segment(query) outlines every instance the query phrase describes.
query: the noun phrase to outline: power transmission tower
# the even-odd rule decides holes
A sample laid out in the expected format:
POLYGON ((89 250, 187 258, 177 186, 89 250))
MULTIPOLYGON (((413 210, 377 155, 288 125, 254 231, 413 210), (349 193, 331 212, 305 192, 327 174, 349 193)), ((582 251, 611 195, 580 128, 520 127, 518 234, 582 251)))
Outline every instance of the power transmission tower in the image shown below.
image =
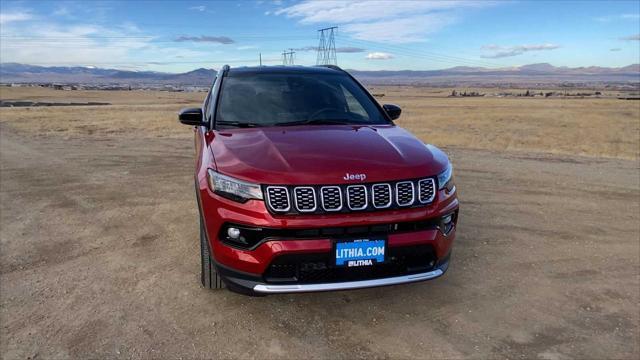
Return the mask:
POLYGON ((319 34, 319 45, 317 51, 317 61, 316 65, 337 65, 337 61, 335 43, 335 33, 338 27, 334 26, 318 30, 319 34))
POLYGON ((294 49, 289 49, 289 51, 283 51, 282 56, 283 56, 282 61, 283 59, 283 65, 294 65, 294 57, 295 51, 292 50, 294 49))

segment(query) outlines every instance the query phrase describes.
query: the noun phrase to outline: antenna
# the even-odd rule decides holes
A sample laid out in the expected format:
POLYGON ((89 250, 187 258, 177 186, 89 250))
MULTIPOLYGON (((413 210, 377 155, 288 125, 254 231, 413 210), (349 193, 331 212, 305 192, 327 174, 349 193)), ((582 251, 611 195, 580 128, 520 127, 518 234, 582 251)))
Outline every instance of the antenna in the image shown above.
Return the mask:
POLYGON ((295 51, 292 51, 294 50, 290 48, 289 51, 284 50, 282 54, 283 58, 282 57, 283 63, 283 65, 294 65, 294 57, 295 51))
POLYGON ((332 27, 325 28, 318 30, 319 34, 319 45, 317 51, 317 60, 316 65, 337 65, 337 60, 335 44, 335 32, 337 32, 337 25, 332 27))

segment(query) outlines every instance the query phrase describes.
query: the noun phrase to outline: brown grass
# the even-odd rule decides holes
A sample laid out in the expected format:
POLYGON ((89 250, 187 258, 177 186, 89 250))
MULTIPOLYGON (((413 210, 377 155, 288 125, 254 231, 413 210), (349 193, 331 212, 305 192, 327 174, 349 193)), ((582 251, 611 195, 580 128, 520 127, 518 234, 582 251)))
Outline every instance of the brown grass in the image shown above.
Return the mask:
MULTIPOLYGON (((640 143, 640 102, 609 99, 483 98, 447 98, 452 90, 408 87, 376 87, 372 92, 386 94, 378 100, 382 103, 395 103, 403 107, 403 115, 397 123, 411 131, 422 140, 436 145, 495 150, 528 151, 635 159, 639 159, 640 143)), ((177 123, 176 114, 180 108, 201 103, 204 93, 180 93, 149 91, 58 91, 40 88, 0 88, 0 99, 72 102, 99 101, 113 103, 109 106, 8 108, 0 108, 0 121, 25 133, 56 134, 67 137, 80 135, 103 136, 186 137, 192 133, 177 123)))

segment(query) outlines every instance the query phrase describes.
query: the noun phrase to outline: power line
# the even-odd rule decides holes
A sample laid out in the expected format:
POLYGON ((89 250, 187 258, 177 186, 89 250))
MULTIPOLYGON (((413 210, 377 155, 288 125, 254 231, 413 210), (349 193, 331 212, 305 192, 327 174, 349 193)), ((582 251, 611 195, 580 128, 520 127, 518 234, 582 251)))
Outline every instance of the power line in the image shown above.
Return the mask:
POLYGON ((318 30, 319 34, 319 44, 317 50, 317 58, 316 65, 337 65, 337 60, 335 42, 335 33, 337 29, 337 25, 332 27, 330 27, 318 30))
POLYGON ((282 64, 285 65, 294 65, 294 57, 295 51, 292 51, 294 50, 290 48, 288 52, 285 49, 282 54, 282 64))

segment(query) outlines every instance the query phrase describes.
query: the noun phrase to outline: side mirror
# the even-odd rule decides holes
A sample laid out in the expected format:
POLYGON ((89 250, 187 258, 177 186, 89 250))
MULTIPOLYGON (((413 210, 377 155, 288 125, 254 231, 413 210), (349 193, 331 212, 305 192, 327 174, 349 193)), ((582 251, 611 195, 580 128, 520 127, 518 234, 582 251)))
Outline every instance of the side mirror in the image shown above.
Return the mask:
POLYGON ((203 119, 203 114, 201 108, 184 108, 179 112, 178 116, 179 122, 186 125, 195 126, 201 126, 206 125, 203 119))
POLYGON ((391 119, 391 120, 395 120, 399 118, 401 113, 401 109, 399 106, 392 104, 386 104, 382 106, 384 107, 383 108, 391 119))

